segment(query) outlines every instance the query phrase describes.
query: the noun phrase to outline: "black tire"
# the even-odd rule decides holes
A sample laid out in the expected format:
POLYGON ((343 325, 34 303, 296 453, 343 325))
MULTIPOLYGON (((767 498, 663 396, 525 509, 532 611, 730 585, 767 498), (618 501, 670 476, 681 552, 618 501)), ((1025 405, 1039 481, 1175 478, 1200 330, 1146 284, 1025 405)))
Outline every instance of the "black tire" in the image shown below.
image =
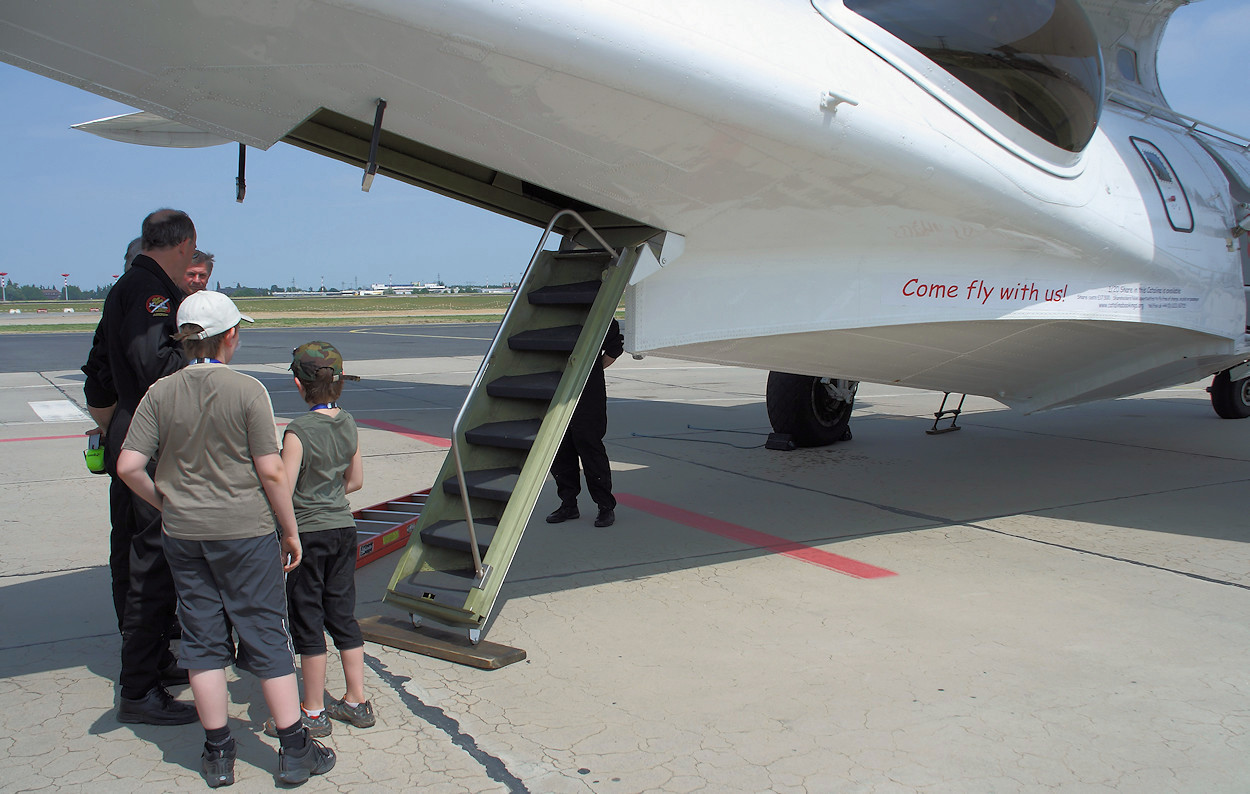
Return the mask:
POLYGON ((859 383, 855 381, 831 381, 843 389, 851 392, 850 400, 836 399, 830 392, 831 379, 770 371, 767 382, 766 405, 769 420, 775 432, 789 434, 796 446, 810 447, 828 445, 850 437, 849 424, 854 402, 854 391, 859 383))
POLYGON ((1234 381, 1230 380, 1228 370, 1216 374, 1209 389, 1212 405, 1218 416, 1225 419, 1240 419, 1250 417, 1250 377, 1244 378, 1234 381))

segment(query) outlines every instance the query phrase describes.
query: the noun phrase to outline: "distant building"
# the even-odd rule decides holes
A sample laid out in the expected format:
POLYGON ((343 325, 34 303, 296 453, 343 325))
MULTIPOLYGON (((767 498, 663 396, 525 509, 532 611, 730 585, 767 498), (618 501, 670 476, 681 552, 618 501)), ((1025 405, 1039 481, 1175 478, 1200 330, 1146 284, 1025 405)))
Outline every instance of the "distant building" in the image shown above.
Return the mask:
POLYGON ((425 283, 395 284, 385 284, 377 283, 371 285, 370 289, 379 293, 389 290, 396 294, 413 294, 417 292, 439 293, 450 292, 449 288, 441 283, 433 282, 425 283))

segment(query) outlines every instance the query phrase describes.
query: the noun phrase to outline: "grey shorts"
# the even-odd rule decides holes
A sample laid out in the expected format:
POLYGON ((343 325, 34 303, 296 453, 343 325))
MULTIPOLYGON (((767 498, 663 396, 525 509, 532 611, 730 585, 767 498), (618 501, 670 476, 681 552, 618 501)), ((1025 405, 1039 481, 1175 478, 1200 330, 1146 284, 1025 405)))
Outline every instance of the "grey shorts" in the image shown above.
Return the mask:
POLYGON ((284 580, 277 535, 269 533, 257 538, 221 541, 187 541, 163 535, 164 550, 175 583, 182 634, 179 658, 180 666, 188 670, 222 669, 233 664, 265 680, 295 673, 295 661, 288 628, 284 580), (237 634, 240 642, 237 658, 232 655, 231 626, 237 634))

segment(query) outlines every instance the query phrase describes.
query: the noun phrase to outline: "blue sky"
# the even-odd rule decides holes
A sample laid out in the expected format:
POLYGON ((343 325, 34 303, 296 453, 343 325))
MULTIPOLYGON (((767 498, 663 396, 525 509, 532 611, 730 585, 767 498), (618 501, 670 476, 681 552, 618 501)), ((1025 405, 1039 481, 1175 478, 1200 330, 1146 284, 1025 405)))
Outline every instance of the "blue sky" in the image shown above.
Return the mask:
MULTIPOLYGON (((0 103, 7 119, 0 127, 0 267, 12 281, 60 287, 62 272, 70 272, 70 282, 86 289, 110 282, 145 213, 169 205, 190 212, 200 232, 200 247, 217 254, 216 278, 223 284, 320 286, 335 287, 392 280, 483 284, 517 280, 539 236, 538 229, 384 178, 376 179, 369 194, 360 191, 360 170, 283 144, 264 152, 249 150, 245 204, 233 201, 238 149, 232 145, 195 150, 173 150, 121 144, 69 129, 72 124, 127 112, 131 108, 0 63, 0 103)), ((1244 70, 1238 69, 1245 31, 1250 29, 1250 4, 1242 0, 1203 0, 1176 11, 1164 40, 1158 66, 1163 90, 1176 110, 1250 136, 1250 104, 1244 96, 1244 70)))

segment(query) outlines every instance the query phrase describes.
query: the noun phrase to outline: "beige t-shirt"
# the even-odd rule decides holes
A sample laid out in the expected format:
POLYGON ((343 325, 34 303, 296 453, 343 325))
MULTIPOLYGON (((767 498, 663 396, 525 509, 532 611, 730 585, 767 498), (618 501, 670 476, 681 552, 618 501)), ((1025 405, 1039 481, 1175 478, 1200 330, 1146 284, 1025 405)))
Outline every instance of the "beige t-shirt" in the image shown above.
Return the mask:
POLYGON ((278 523, 266 497, 252 458, 279 452, 274 415, 268 392, 258 380, 217 363, 196 363, 157 381, 148 391, 137 408, 123 447, 157 458, 155 486, 164 499, 163 522, 165 532, 172 537, 195 541, 244 539, 276 532, 278 523))

